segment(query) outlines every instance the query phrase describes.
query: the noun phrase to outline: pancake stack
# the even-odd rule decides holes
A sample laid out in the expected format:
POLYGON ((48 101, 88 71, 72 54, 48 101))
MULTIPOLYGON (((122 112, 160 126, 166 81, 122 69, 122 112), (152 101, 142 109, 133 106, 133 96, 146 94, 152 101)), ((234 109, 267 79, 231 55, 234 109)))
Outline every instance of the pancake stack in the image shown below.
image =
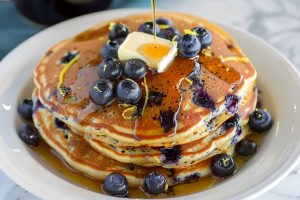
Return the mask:
MULTIPOLYGON (((170 186, 191 179, 199 178, 211 175, 210 162, 215 155, 222 153, 233 155, 235 144, 242 139, 249 133, 247 123, 250 115, 256 107, 257 94, 255 86, 256 72, 249 60, 241 51, 235 41, 219 28, 202 19, 190 15, 175 13, 158 13, 158 16, 169 18, 180 32, 198 26, 205 27, 213 34, 213 42, 211 46, 202 50, 198 58, 188 59, 177 56, 164 73, 147 72, 146 78, 137 82, 143 88, 142 99, 146 106, 141 116, 135 118, 132 105, 122 105, 116 100, 107 106, 96 105, 89 97, 89 90, 92 84, 98 79, 97 72, 98 66, 102 59, 99 53, 108 40, 109 26, 110 22, 94 27, 72 38, 62 41, 49 50, 34 71, 34 79, 36 87, 33 93, 34 107, 33 121, 43 139, 65 159, 67 163, 79 172, 98 180, 104 180, 107 175, 113 172, 117 172, 125 176, 130 186, 141 186, 145 176, 151 172, 156 171, 162 173, 170 186), (77 62, 64 64, 66 57, 76 53, 77 57, 77 62), (194 79, 193 75, 195 69, 199 69, 200 79, 194 79), (60 84, 64 96, 57 90, 60 84)), ((151 16, 142 14, 125 17, 112 22, 126 24, 132 32, 137 30, 141 23, 151 20, 151 16)))

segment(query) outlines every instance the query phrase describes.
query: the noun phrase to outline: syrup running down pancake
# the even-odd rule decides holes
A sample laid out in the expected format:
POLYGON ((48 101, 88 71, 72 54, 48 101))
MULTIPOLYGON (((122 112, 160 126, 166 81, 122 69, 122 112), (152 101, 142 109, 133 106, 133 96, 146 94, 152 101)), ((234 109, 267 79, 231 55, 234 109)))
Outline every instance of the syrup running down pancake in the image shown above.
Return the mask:
MULTIPOLYGON (((236 172, 234 158, 237 145, 251 134, 248 124, 249 120, 262 120, 259 113, 256 118, 250 116, 257 112, 256 107, 257 101, 256 72, 250 61, 231 37, 218 27, 201 18, 179 13, 162 12, 157 14, 161 21, 151 30, 151 16, 144 14, 133 15, 111 21, 91 28, 73 37, 60 42, 50 49, 34 70, 35 89, 33 93, 33 122, 43 140, 52 148, 73 168, 80 173, 99 181, 103 181, 103 191, 114 196, 128 196, 128 189, 122 195, 109 193, 107 181, 113 181, 118 177, 131 187, 139 188, 148 194, 162 194, 172 190, 172 186, 211 176, 226 177, 236 172), (147 188, 147 180, 153 176, 166 184, 160 192, 147 188), (188 43, 194 39, 195 43, 188 43), (115 179, 109 179, 113 175, 115 179)), ((243 145, 252 145, 252 152, 242 152, 247 155, 253 155, 257 150, 251 141, 245 141, 243 145)))
MULTIPOLYGON (((235 95, 239 100, 239 104, 247 94, 252 92, 255 84, 256 73, 250 62, 239 61, 238 58, 245 58, 244 54, 240 51, 236 43, 225 34, 213 25, 199 18, 177 14, 158 14, 158 16, 164 16, 173 20, 174 24, 180 31, 200 25, 205 27, 211 31, 214 39, 211 48, 212 56, 200 55, 201 71, 204 89, 209 97, 213 100, 214 104, 212 108, 201 107, 192 102, 193 91, 189 83, 181 80, 191 74, 195 66, 195 61, 177 56, 173 62, 165 72, 160 74, 146 73, 146 83, 150 93, 159 93, 163 95, 161 105, 147 106, 142 116, 138 121, 125 119, 122 115, 125 109, 116 101, 112 102, 109 106, 103 108, 96 105, 89 98, 89 87, 97 78, 97 66, 101 61, 99 51, 107 41, 108 28, 109 24, 105 24, 91 29, 71 39, 65 41, 53 47, 35 70, 35 82, 39 91, 39 99, 56 117, 75 129, 83 133, 88 134, 96 140, 103 140, 103 136, 111 139, 111 145, 115 141, 120 145, 138 146, 142 145, 157 146, 183 144, 190 141, 188 139, 209 121, 215 117, 226 112, 226 102, 225 98, 227 94, 235 95), (60 60, 67 52, 77 50, 80 57, 67 72, 64 77, 64 86, 70 89, 70 94, 63 98, 57 90, 62 67, 60 60), (176 122, 168 127, 163 127, 160 118, 164 113, 173 115, 178 109, 180 102, 180 108, 176 122), (180 91, 185 90, 180 98, 180 91), (175 87, 181 81, 179 88, 175 87)), ((150 20, 151 16, 141 15, 137 15, 114 21, 126 24, 132 32, 137 29, 141 22, 150 20)), ((142 99, 146 96, 144 91, 142 99)), ((142 79, 139 84, 143 83, 142 79)))

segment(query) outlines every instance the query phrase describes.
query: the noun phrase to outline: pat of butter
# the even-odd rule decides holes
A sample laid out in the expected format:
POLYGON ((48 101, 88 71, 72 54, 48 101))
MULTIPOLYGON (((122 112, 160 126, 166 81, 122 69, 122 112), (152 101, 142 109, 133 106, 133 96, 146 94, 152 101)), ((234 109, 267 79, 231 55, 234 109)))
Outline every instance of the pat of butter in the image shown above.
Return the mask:
POLYGON ((119 48, 118 52, 118 56, 121 61, 133 59, 139 59, 144 61, 150 68, 155 69, 159 73, 164 72, 173 61, 177 54, 177 41, 170 41, 162 38, 156 37, 154 42, 154 36, 152 35, 140 32, 131 32, 124 41, 119 48))

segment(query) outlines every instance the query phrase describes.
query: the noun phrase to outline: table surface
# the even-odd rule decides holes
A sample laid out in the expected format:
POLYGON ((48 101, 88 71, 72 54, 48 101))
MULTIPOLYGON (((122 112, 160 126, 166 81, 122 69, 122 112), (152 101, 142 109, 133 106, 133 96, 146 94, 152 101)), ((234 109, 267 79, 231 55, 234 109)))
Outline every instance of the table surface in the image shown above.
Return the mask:
MULTIPOLYGON (((157 3, 158 8, 173 10, 199 15, 211 19, 219 21, 224 21, 235 25, 250 32, 267 41, 281 52, 300 70, 300 56, 296 56, 300 53, 300 0, 225 0, 183 0, 185 1, 173 0, 172 2, 165 0, 158 0, 157 3)), ((21 42, 39 31, 43 28, 29 23, 21 17, 11 2, 0 2, 0 59, 21 42)), ((288 200, 300 199, 300 191, 298 187, 300 184, 300 164, 281 183, 271 190, 257 199, 262 200, 288 200)), ((0 171, 0 200, 37 200, 38 198, 27 192, 18 186, 0 171)), ((126 0, 115 0, 110 8, 131 8, 135 7, 149 8, 150 1, 126 0)))

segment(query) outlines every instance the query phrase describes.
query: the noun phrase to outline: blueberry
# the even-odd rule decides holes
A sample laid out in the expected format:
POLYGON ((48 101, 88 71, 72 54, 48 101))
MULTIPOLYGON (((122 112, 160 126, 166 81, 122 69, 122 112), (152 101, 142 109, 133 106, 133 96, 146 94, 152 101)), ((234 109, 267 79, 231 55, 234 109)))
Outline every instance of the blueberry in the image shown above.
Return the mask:
POLYGON ((114 80, 112 79, 117 79, 121 76, 122 72, 122 64, 119 59, 111 57, 109 57, 101 61, 98 67, 98 77, 101 79, 109 79, 114 80))
MULTIPOLYGON (((141 25, 140 26, 138 30, 140 32, 149 33, 147 34, 152 34, 152 35, 154 34, 153 29, 153 22, 146 22, 141 25)), ((156 34, 158 34, 160 30, 159 26, 156 24, 155 23, 156 30, 156 34)))
POLYGON ((111 81, 103 79, 102 79, 95 81, 91 86, 89 93, 91 100, 96 104, 102 106, 104 106, 108 104, 112 101, 114 97, 113 84, 111 81))
POLYGON ((199 40, 195 35, 189 34, 184 34, 183 37, 178 40, 178 49, 179 55, 185 58, 192 58, 196 56, 197 56, 201 49, 201 44, 199 40))
POLYGON ((55 126, 60 129, 67 130, 69 129, 67 125, 62 121, 57 118, 55 118, 54 123, 55 121, 55 126))
POLYGON ((144 61, 137 59, 133 59, 126 61, 124 64, 124 76, 128 78, 134 79, 138 79, 144 77, 146 75, 148 67, 146 63, 144 61))
POLYGON ((118 44, 119 44, 119 47, 125 40, 125 38, 117 38, 112 41, 114 42, 118 44))
POLYGON ((251 130, 258 132, 261 132, 266 131, 271 128, 271 127, 273 123, 271 115, 268 111, 261 109, 256 109, 250 116, 249 121, 249 125, 251 130))
POLYGON ((64 95, 67 96, 71 94, 72 92, 72 91, 71 87, 69 87, 64 85, 63 84, 60 88, 64 95))
POLYGON ((169 27, 169 28, 164 29, 159 32, 157 36, 171 41, 173 40, 176 35, 175 41, 176 39, 176 41, 180 39, 180 37, 181 37, 179 32, 178 29, 177 29, 173 27, 169 27))
POLYGON ((244 139, 237 143, 237 144, 235 148, 235 152, 240 155, 243 156, 249 156, 255 154, 257 151, 257 146, 255 142, 249 139, 244 139))
POLYGON ((116 91, 117 98, 120 103, 129 104, 136 104, 140 99, 142 94, 140 86, 134 81, 130 79, 125 79, 121 81, 118 83, 116 91))
POLYGON ((230 113, 235 114, 238 110, 239 106, 238 102, 239 104, 239 98, 235 95, 231 94, 227 94, 225 98, 226 100, 225 105, 227 109, 230 113))
MULTIPOLYGON (((164 98, 166 97, 166 94, 162 92, 152 91, 150 91, 149 94, 148 105, 151 106, 155 105, 158 106, 162 105, 163 99, 164 98)), ((174 114, 173 115, 174 117, 174 114)))
POLYGON ((40 139, 39 134, 35 127, 34 128, 31 124, 27 124, 23 126, 22 127, 18 132, 18 135, 22 141, 26 144, 30 146, 38 146, 40 143, 40 139))
POLYGON ((160 148, 160 150, 163 155, 163 160, 162 158, 163 163, 168 164, 174 164, 178 162, 181 158, 182 150, 180 145, 176 145, 170 148, 168 148, 164 147, 160 148))
POLYGON ((230 118, 225 121, 223 125, 222 125, 224 130, 226 131, 235 126, 239 126, 239 120, 238 116, 234 116, 230 118))
POLYGON ((155 195, 157 195, 165 193, 168 186, 167 187, 167 182, 165 177, 161 174, 158 172, 151 172, 145 177, 143 186, 145 191, 150 194, 155 195))
POLYGON ((110 57, 118 58, 118 51, 120 44, 115 41, 108 41, 104 46, 101 53, 103 59, 110 57))
POLYGON ((129 33, 129 29, 126 25, 119 23, 118 23, 113 26, 112 27, 109 33, 109 38, 110 40, 114 40, 118 38, 126 38, 129 33))
POLYGON ((201 42, 202 48, 205 48, 211 45, 212 43, 212 36, 211 32, 206 29, 202 27, 196 27, 191 30, 194 32, 195 32, 200 42, 201 42))
POLYGON ((68 63, 74 58, 78 55, 78 52, 74 51, 69 51, 71 52, 67 52, 61 59, 61 63, 63 64, 67 64, 68 63))
POLYGON ((173 23, 171 19, 162 17, 163 18, 160 18, 156 19, 156 24, 158 24, 158 25, 161 29, 168 28, 174 25, 173 24, 173 23))
POLYGON ((24 99, 26 100, 23 100, 21 104, 18 105, 17 110, 20 115, 25 119, 28 120, 32 120, 33 108, 33 101, 28 99, 24 99))
POLYGON ((106 178, 104 182, 103 189, 106 193, 112 196, 121 197, 127 197, 128 195, 128 183, 126 177, 118 173, 110 173, 106 178))
POLYGON ((214 109, 215 111, 215 104, 214 100, 210 97, 204 89, 205 88, 202 88, 196 91, 194 91, 193 95, 192 100, 196 105, 204 107, 209 109, 213 111, 214 109))
POLYGON ((211 168, 213 175, 220 177, 225 177, 230 175, 234 173, 236 166, 234 160, 230 155, 222 153, 223 154, 219 154, 213 157, 211 164, 211 168))
POLYGON ((171 110, 170 109, 168 110, 164 110, 166 111, 160 110, 160 114, 159 119, 160 117, 160 123, 163 128, 165 133, 169 132, 171 129, 175 127, 174 117, 175 113, 171 110))

